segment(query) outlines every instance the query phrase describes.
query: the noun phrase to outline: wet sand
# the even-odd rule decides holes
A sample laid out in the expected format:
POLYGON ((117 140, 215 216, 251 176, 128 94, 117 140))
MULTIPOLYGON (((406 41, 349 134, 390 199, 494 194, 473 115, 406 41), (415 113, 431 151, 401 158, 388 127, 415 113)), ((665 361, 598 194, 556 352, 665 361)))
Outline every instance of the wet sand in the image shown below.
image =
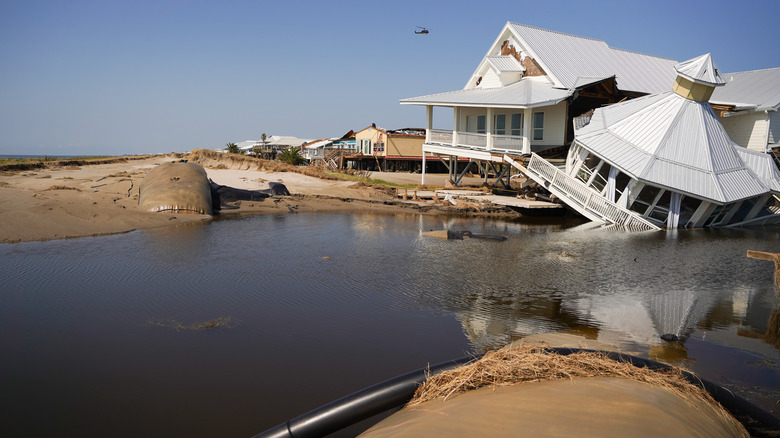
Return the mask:
MULTIPOLYGON (((185 155, 159 155, 104 164, 74 165, 49 165, 43 168, 28 170, 5 170, 0 173, 0 243, 81 237, 128 232, 133 230, 172 226, 188 223, 210 221, 212 216, 193 214, 143 212, 138 207, 138 187, 148 171, 155 166, 189 157, 185 155)), ((422 211, 430 213, 459 213, 453 208, 428 206, 422 209, 420 204, 400 201, 389 193, 349 181, 327 180, 292 172, 257 170, 243 163, 226 160, 201 158, 195 161, 204 166, 210 179, 219 184, 249 190, 268 189, 268 182, 283 182, 293 195, 251 202, 241 202, 238 209, 224 210, 222 216, 250 214, 321 212, 377 211, 381 212, 422 211)), ((397 174, 398 181, 404 183, 411 179, 419 181, 419 175, 397 174)), ((393 181, 393 173, 381 173, 381 179, 393 181)))

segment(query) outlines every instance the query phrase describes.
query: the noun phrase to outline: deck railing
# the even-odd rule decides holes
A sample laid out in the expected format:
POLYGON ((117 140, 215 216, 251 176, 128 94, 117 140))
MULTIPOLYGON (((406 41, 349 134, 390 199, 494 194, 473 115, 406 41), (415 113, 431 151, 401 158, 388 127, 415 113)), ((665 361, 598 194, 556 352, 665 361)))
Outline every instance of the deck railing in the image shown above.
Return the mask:
MULTIPOLYGON (((523 148, 524 140, 522 136, 502 135, 492 134, 492 149, 505 152, 521 154, 525 152, 523 148)), ((457 131, 457 146, 487 150, 487 134, 457 131)), ((429 142, 435 144, 440 144, 449 146, 453 146, 453 131, 449 130, 429 129, 429 142)))
POLYGON ((461 146, 482 148, 486 148, 487 144, 487 138, 486 134, 481 134, 468 132, 464 132, 458 131, 458 145, 461 146))
POLYGON ((503 135, 492 135, 493 143, 493 149, 496 149, 510 152, 523 153, 523 146, 524 142, 523 137, 519 136, 503 135))
POLYGON ((536 154, 532 154, 527 169, 529 176, 537 176, 545 182, 544 186, 559 197, 571 207, 589 217, 596 217, 603 221, 622 225, 633 230, 657 230, 659 227, 634 213, 615 204, 589 188, 579 180, 568 175, 536 154))
POLYGON ((439 144, 450 145, 452 144, 453 134, 452 130, 446 130, 430 129, 430 142, 439 144))

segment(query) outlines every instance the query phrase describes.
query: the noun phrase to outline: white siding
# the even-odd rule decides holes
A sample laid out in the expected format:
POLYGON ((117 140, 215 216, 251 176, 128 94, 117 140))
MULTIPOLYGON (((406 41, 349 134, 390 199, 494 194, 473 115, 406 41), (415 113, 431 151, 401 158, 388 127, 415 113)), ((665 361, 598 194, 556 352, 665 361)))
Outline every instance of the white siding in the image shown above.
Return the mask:
POLYGON ((780 143, 780 111, 773 111, 768 113, 769 115, 769 135, 768 144, 776 144, 780 143))
POLYGON ((478 87, 481 88, 498 88, 502 86, 500 78, 493 69, 489 69, 485 74, 483 78, 478 87))
POLYGON ((766 145, 768 122, 766 113, 758 112, 719 118, 726 131, 730 139, 739 145, 755 151, 764 152, 766 149, 766 145))
POLYGON ((542 145, 557 146, 564 145, 565 140, 566 110, 566 103, 565 101, 551 107, 535 108, 532 112, 544 112, 544 133, 542 141, 532 141, 531 145, 542 145))

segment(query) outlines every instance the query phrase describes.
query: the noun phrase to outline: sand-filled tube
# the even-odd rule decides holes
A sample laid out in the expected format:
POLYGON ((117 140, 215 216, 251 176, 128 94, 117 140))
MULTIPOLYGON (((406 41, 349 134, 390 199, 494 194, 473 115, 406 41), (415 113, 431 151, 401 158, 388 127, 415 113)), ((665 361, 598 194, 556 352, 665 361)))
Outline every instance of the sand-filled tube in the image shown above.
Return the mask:
MULTIPOLYGON (((400 407, 411 399, 420 383, 424 382, 428 376, 434 376, 446 370, 451 370, 466 362, 481 358, 477 356, 444 363, 428 369, 423 369, 391 379, 342 398, 283 423, 253 437, 278 438, 294 437, 299 438, 324 436, 388 410, 400 407)), ((683 370, 681 374, 688 383, 701 388, 747 428, 753 436, 770 436, 780 430, 780 424, 775 417, 727 390, 683 370)), ((577 348, 547 348, 542 349, 548 354, 566 356, 581 353, 598 353, 613 361, 651 370, 666 370, 672 367, 655 361, 615 352, 589 350, 577 348)), ((383 436, 385 431, 390 436, 422 436, 411 430, 401 431, 398 426, 402 423, 406 424, 417 423, 412 417, 400 418, 399 423, 391 423, 401 415, 405 415, 402 410, 385 420, 390 422, 366 432, 366 436, 383 436)), ((609 400, 618 392, 629 396, 636 389, 636 385, 610 382, 596 382, 592 389, 602 389, 606 385, 604 399, 609 400)), ((685 417, 686 413, 683 409, 658 410, 657 414, 674 418, 685 417)), ((628 425, 617 422, 612 426, 624 428, 625 435, 631 435, 636 430, 628 425)), ((656 399, 671 400, 665 394, 651 393, 656 399)), ((697 430, 691 430, 694 435, 706 436, 707 431, 697 430)), ((563 395, 571 388, 557 385, 563 395)), ((549 421, 554 424, 561 418, 554 418, 549 421)), ((588 403, 586 390, 585 399, 580 403, 588 403)), ((569 380, 564 380, 564 384, 573 385, 569 380)), ((431 433, 430 429, 422 433, 431 433)), ((678 407, 686 405, 677 403, 678 407)), ((492 432, 482 430, 488 434, 492 432)))
POLYGON ((141 183, 139 190, 139 207, 144 210, 156 212, 169 211, 180 213, 202 214, 213 215, 212 207, 211 186, 205 170, 199 165, 186 162, 175 162, 162 164, 150 170, 141 183))

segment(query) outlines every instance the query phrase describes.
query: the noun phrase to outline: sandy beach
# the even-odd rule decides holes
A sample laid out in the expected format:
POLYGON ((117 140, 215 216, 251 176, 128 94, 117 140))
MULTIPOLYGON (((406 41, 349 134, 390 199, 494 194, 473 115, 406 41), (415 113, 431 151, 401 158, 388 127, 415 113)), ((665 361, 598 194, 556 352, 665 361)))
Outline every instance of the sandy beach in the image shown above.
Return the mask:
MULTIPOLYGON (((260 190, 268 188, 268 182, 281 182, 287 186, 292 196, 271 198, 261 201, 239 203, 239 208, 226 211, 221 215, 268 214, 315 212, 374 211, 381 212, 422 211, 433 214, 475 214, 466 210, 443 206, 430 206, 398 200, 389 192, 348 181, 323 179, 294 172, 265 169, 261 161, 251 158, 227 159, 215 153, 202 156, 175 154, 108 160, 99 164, 78 163, 48 164, 43 168, 23 169, 7 169, 0 171, 0 243, 71 238, 128 232, 133 230, 172 226, 196 222, 210 221, 212 217, 206 215, 146 212, 138 208, 138 187, 148 171, 159 164, 187 159, 202 165, 206 170, 209 178, 219 184, 247 190, 260 190)), ((372 177, 404 184, 419 181, 419 175, 403 173, 383 173, 372 177)), ((447 175, 431 175, 426 177, 426 183, 443 186, 447 175)), ((466 183, 478 184, 481 180, 473 178, 466 183)))

